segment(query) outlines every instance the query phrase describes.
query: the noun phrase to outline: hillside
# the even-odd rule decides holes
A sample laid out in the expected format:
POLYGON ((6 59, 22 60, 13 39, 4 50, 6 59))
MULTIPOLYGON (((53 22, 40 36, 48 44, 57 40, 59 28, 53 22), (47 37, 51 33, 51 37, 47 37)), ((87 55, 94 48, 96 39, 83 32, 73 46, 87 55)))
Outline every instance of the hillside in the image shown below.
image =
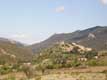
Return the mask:
POLYGON ((34 44, 30 46, 29 46, 33 51, 34 52, 36 53, 42 50, 43 49, 47 48, 51 46, 57 42, 64 41, 68 43, 74 42, 84 46, 93 48, 93 49, 101 51, 99 50, 106 50, 107 48, 107 27, 96 26, 96 27, 91 28, 84 30, 79 30, 72 33, 55 34, 46 40, 42 42, 34 44))
POLYGON ((41 52, 40 54, 36 54, 36 57, 34 59, 34 63, 40 66, 37 68, 40 68, 45 69, 43 68, 50 69, 65 68, 76 67, 80 67, 95 66, 106 66, 107 64, 106 62, 107 58, 106 60, 107 56, 107 52, 97 52, 95 51, 91 48, 86 47, 79 45, 75 43, 71 43, 71 44, 64 42, 60 42, 53 45, 53 46, 42 51, 41 52))
POLYGON ((24 47, 23 44, 20 43, 15 41, 3 38, 0 38, 0 61, 1 65, 3 63, 9 63, 13 62, 11 63, 18 61, 27 61, 31 60, 32 56, 32 51, 29 49, 24 47))
MULTIPOLYGON (((97 52, 95 51, 91 48, 85 47, 81 45, 75 43, 71 43, 63 42, 65 41, 55 43, 53 46, 46 48, 48 49, 43 49, 40 53, 33 56, 33 60, 32 61, 24 62, 29 59, 32 58, 30 52, 29 54, 29 50, 24 47, 18 46, 16 46, 15 42, 14 44, 5 41, 5 42, 0 43, 0 79, 3 80, 26 80, 30 79, 35 80, 48 80, 52 79, 52 78, 57 80, 53 75, 54 74, 59 76, 59 74, 62 75, 70 74, 70 76, 64 76, 60 76, 63 77, 59 79, 57 76, 58 80, 62 80, 62 78, 65 79, 68 77, 70 77, 71 80, 72 78, 73 73, 75 75, 75 79, 74 80, 80 75, 83 73, 86 74, 87 72, 90 74, 90 78, 93 79, 93 77, 92 73, 93 73, 98 76, 98 72, 101 73, 106 72, 103 74, 106 74, 107 67, 107 52, 97 52), (23 61, 22 63, 10 64, 9 63, 15 63, 17 59, 19 62, 19 60, 23 61), (3 64, 4 62, 8 63, 9 64, 3 64), (94 69, 99 68, 96 70, 94 69), (50 77, 51 75, 53 77, 50 77), (50 76, 48 76, 49 74, 50 76)), ((96 77, 96 79, 94 78, 96 80, 100 79, 101 80, 100 78, 104 77, 105 78, 104 76, 100 77, 96 77)), ((86 76, 82 76, 83 78, 86 76)))
POLYGON ((56 80, 93 80, 91 79, 98 80, 106 80, 107 76, 107 51, 105 51, 97 52, 91 48, 87 47, 85 47, 76 43, 69 43, 62 41, 63 42, 58 42, 56 43, 52 46, 44 50, 42 50, 38 55, 37 53, 33 61, 33 65, 35 65, 35 69, 42 72, 42 76, 40 76, 39 80, 51 80, 49 79, 56 80), (102 78, 99 74, 99 73, 102 74, 102 78))

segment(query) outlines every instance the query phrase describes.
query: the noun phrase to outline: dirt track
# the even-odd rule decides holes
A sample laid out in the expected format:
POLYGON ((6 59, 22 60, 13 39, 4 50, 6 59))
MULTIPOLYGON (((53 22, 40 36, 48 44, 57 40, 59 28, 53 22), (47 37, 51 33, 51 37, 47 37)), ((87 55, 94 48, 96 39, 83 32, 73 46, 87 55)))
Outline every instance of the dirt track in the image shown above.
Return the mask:
POLYGON ((94 67, 80 68, 74 68, 64 69, 66 68, 62 69, 58 69, 48 70, 45 72, 54 73, 68 73, 71 72, 69 73, 76 72, 85 73, 83 72, 87 73, 85 72, 100 72, 107 71, 107 66, 102 66, 104 67, 100 66, 102 67, 94 67))

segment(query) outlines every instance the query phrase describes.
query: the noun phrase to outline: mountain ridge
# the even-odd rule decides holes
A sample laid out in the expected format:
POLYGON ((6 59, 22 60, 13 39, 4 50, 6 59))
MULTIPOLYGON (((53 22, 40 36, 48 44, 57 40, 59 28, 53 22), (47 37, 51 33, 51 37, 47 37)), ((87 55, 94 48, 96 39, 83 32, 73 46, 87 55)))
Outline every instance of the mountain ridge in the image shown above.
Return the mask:
POLYGON ((32 58, 33 53, 30 49, 26 47, 21 43, 10 39, 4 38, 0 38, 0 63, 13 63, 19 61, 30 61, 32 58))
POLYGON ((70 33, 65 33, 55 34, 50 37, 47 39, 39 43, 34 44, 30 46, 29 46, 33 51, 33 52, 37 53, 38 52, 42 49, 47 48, 51 46, 55 43, 57 42, 64 41, 70 43, 74 42, 84 46, 94 48, 96 50, 103 50, 107 49, 106 47, 106 43, 105 45, 107 38, 107 26, 97 26, 83 30, 78 30, 74 32, 70 33))

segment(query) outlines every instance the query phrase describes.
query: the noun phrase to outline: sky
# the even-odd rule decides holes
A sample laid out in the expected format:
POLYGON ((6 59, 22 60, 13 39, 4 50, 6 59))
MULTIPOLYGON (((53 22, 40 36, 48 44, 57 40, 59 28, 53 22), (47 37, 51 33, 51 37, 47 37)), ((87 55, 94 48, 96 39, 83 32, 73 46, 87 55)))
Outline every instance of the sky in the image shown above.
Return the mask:
POLYGON ((107 26, 107 0, 0 0, 0 37, 3 37, 19 41, 23 43, 30 44, 31 44, 42 41, 46 39, 52 35, 56 33, 67 33, 72 32, 76 30, 86 29, 87 28, 97 26, 107 26))

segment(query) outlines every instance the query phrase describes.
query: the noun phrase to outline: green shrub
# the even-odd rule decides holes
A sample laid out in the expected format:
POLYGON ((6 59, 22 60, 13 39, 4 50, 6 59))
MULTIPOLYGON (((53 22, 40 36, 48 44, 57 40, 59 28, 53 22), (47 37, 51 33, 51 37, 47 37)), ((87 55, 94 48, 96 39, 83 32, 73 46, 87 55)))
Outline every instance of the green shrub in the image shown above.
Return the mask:
POLYGON ((10 72, 12 72, 12 68, 8 66, 4 66, 0 68, 0 73, 1 75, 6 74, 10 72))
POLYGON ((91 52, 87 52, 83 55, 85 55, 85 58, 90 59, 91 59, 99 54, 95 51, 89 51, 91 52))
POLYGON ((77 60, 73 60, 71 64, 73 68, 74 67, 77 67, 81 65, 81 63, 77 60))
POLYGON ((93 60, 88 61, 87 64, 89 66, 98 66, 98 64, 97 60, 91 59, 93 60))

